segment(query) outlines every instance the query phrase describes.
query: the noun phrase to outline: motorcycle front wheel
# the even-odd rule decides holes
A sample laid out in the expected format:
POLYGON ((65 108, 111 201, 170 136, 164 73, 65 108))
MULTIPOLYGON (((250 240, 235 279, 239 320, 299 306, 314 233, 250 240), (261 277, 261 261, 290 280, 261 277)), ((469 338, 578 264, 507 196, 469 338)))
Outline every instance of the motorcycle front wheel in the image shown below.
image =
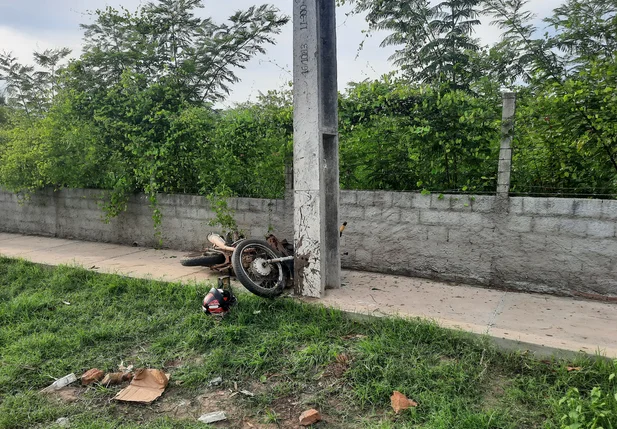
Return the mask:
POLYGON ((232 256, 232 265, 236 276, 243 286, 256 295, 266 298, 273 298, 280 295, 284 290, 287 280, 287 276, 282 263, 278 262, 272 263, 269 260, 280 257, 270 246, 267 242, 261 240, 251 239, 241 241, 237 246, 232 256))

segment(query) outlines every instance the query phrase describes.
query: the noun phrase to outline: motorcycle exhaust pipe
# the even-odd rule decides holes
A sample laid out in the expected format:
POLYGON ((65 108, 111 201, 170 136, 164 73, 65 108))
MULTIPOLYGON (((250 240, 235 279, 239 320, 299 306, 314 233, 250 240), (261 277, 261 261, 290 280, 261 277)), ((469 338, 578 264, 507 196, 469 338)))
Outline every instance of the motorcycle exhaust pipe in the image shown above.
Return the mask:
POLYGON ((207 238, 209 242, 219 249, 234 252, 235 248, 227 245, 224 239, 219 235, 214 233, 210 233, 207 238))

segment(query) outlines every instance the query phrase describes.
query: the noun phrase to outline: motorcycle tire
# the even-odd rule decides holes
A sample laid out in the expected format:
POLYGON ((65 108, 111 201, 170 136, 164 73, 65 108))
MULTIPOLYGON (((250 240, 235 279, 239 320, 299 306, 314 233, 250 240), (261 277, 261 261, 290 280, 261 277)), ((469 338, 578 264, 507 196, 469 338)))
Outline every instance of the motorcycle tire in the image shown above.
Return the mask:
POLYGON ((201 253, 191 254, 184 257, 180 260, 181 265, 189 267, 202 266, 208 267, 217 265, 225 263, 226 258, 222 253, 210 251, 201 253))
POLYGON ((236 247, 231 259, 234 272, 236 277, 244 287, 254 294, 264 298, 274 298, 282 294, 286 285, 288 276, 282 263, 278 262, 273 264, 267 263, 267 259, 281 257, 278 253, 272 249, 268 243, 262 240, 248 239, 239 243, 236 247))

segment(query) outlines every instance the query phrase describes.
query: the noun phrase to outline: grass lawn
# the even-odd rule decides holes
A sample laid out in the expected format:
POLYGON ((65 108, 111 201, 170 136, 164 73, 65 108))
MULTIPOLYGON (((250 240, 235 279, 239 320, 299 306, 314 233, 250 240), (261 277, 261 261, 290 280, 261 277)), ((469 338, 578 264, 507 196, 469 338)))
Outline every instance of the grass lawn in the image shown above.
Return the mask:
POLYGON ((196 419, 203 413, 225 409, 230 420, 214 427, 253 428, 294 428, 303 409, 318 408, 324 417, 322 428, 562 428, 561 415, 581 407, 576 419, 589 418, 591 408, 605 410, 604 428, 617 427, 616 379, 609 380, 616 364, 605 360, 568 362, 539 362, 524 354, 502 354, 480 339, 424 322, 395 319, 354 320, 339 312, 283 298, 271 301, 241 294, 239 305, 222 322, 201 313, 201 300, 212 285, 183 285, 105 275, 68 267, 52 268, 0 257, 0 428, 53 427, 59 417, 69 417, 71 428, 207 428, 196 419), (73 386, 60 394, 44 395, 37 392, 57 378, 73 372, 78 376, 90 368, 115 371, 122 360, 125 365, 166 369, 173 376, 164 396, 151 405, 122 404, 111 400, 119 388, 73 386), (419 406, 395 416, 389 405, 392 391, 398 390, 418 402, 419 406), (209 388, 208 381, 220 375, 224 385, 209 388), (581 394, 570 391, 570 399, 558 403, 574 386, 581 394), (232 393, 240 390, 252 391, 255 397, 232 393), (592 388, 599 400, 591 401, 592 388), (568 372, 568 365, 582 368, 568 372))

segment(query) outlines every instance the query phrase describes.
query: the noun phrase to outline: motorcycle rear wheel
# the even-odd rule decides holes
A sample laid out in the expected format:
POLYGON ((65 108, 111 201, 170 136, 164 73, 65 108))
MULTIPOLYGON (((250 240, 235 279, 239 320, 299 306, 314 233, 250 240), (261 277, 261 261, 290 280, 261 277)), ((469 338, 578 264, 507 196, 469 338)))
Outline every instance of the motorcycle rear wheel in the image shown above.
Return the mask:
POLYGON ((285 287, 287 280, 287 274, 281 262, 271 263, 267 261, 270 259, 281 257, 272 249, 268 243, 262 240, 248 239, 241 242, 237 245, 232 257, 232 265, 237 279, 251 292, 258 296, 265 298, 273 298, 281 295, 285 287))

